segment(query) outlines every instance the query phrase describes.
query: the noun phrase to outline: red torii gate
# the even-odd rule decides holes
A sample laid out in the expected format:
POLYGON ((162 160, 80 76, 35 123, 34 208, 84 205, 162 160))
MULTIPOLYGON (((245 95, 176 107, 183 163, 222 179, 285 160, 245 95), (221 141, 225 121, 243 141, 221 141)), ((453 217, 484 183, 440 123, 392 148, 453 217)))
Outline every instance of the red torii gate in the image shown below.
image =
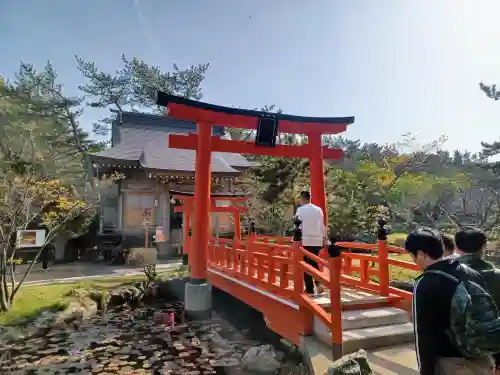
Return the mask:
MULTIPOLYGON (((206 249, 209 237, 206 224, 209 216, 210 208, 211 162, 212 152, 219 152, 273 156, 309 159, 312 202, 323 209, 326 224, 327 218, 324 172, 324 159, 341 159, 344 152, 340 149, 332 149, 322 145, 322 134, 338 134, 344 132, 349 124, 354 123, 354 117, 328 118, 295 116, 282 114, 271 114, 259 111, 245 110, 213 105, 171 95, 161 92, 157 92, 156 104, 168 108, 166 113, 169 117, 196 122, 197 126, 197 134, 181 135, 169 134, 169 147, 174 148, 196 150, 194 211, 194 221, 191 254, 191 281, 193 285, 206 284, 207 274, 207 266, 206 249), (302 145, 280 145, 260 146, 253 142, 222 139, 212 135, 212 126, 217 125, 232 128, 250 129, 265 132, 270 130, 262 124, 268 125, 270 119, 273 127, 271 138, 279 133, 307 134, 308 142, 302 145)), ((188 291, 191 286, 186 285, 186 313, 191 308, 203 308, 198 304, 189 301, 188 291)), ((206 298, 207 305, 212 303, 206 298)), ((207 285, 206 292, 211 289, 207 285)))
MULTIPOLYGON (((248 207, 238 206, 217 206, 216 201, 228 201, 232 203, 243 203, 247 201, 246 196, 220 193, 219 195, 212 195, 211 200, 210 213, 232 213, 234 222, 234 239, 237 241, 241 241, 241 214, 248 211, 248 207)), ((194 195, 190 193, 172 192, 172 199, 181 200, 185 202, 182 206, 176 206, 173 211, 177 213, 182 212, 184 216, 183 221, 183 254, 188 257, 190 244, 191 218, 195 210, 194 207, 194 195)))

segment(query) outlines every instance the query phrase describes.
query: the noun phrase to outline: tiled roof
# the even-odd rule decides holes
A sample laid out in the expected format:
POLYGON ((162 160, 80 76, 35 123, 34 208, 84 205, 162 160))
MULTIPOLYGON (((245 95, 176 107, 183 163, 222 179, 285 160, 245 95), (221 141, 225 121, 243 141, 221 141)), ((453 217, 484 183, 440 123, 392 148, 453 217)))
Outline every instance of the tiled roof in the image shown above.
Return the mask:
MULTIPOLYGON (((196 127, 194 123, 156 116, 133 113, 122 113, 120 124, 114 124, 113 134, 114 144, 111 148, 90 155, 94 161, 104 164, 134 164, 149 170, 158 170, 184 172, 193 172, 195 168, 195 151, 191 150, 173 149, 168 147, 168 135, 174 133, 179 134, 195 132, 196 127)), ((212 157, 212 173, 237 174, 240 172, 236 168, 248 168, 256 165, 239 154, 213 152, 212 157)), ((220 127, 213 132, 221 134, 220 127)))

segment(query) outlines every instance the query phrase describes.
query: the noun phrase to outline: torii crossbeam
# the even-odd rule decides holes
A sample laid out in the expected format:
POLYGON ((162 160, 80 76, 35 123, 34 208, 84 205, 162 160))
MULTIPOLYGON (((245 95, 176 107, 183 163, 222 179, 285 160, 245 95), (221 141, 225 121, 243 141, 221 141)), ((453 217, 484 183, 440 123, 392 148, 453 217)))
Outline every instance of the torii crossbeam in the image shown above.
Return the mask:
MULTIPOLYGON (((164 93, 157 92, 156 104, 167 108, 166 113, 169 117, 197 122, 197 134, 183 135, 169 134, 169 147, 174 148, 196 150, 194 216, 193 236, 191 249, 191 285, 202 285, 207 278, 206 261, 206 249, 208 242, 208 230, 207 225, 210 209, 211 155, 213 151, 221 152, 301 158, 307 158, 310 162, 310 173, 312 202, 323 209, 326 224, 327 218, 323 159, 340 159, 343 153, 341 149, 332 149, 322 146, 322 134, 338 134, 344 132, 349 124, 354 123, 354 117, 306 117, 281 114, 271 114, 277 123, 278 132, 307 135, 307 143, 299 146, 279 145, 272 147, 259 146, 251 142, 221 139, 212 135, 212 127, 216 125, 225 127, 256 130, 262 118, 268 118, 270 114, 265 112, 239 109, 208 104, 164 93)), ((186 293, 186 312, 195 305, 189 302, 189 297, 186 293)), ((187 293, 190 286, 186 286, 187 293)))

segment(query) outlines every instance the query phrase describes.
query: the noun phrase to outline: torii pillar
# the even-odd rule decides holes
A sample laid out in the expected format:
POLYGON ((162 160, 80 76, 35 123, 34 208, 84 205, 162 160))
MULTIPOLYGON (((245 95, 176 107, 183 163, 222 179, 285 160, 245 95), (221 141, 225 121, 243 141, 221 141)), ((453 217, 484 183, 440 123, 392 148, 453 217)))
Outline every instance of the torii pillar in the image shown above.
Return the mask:
POLYGON ((310 175, 311 197, 312 203, 321 208, 324 215, 324 225, 327 226, 327 206, 325 189, 324 166, 324 158, 322 144, 322 134, 318 132, 309 132, 307 134, 310 147, 310 155, 309 159, 310 167, 310 175))
POLYGON ((191 249, 196 249, 190 252, 191 277, 185 288, 185 311, 192 319, 204 319, 210 316, 212 305, 212 291, 211 286, 207 281, 207 254, 206 249, 209 238, 209 233, 207 228, 207 224, 210 219, 210 206, 211 198, 210 194, 211 184, 211 152, 212 124, 198 120, 197 127, 198 140, 196 151, 195 178, 195 191, 194 200, 195 214, 193 220, 193 236, 191 239, 191 249))

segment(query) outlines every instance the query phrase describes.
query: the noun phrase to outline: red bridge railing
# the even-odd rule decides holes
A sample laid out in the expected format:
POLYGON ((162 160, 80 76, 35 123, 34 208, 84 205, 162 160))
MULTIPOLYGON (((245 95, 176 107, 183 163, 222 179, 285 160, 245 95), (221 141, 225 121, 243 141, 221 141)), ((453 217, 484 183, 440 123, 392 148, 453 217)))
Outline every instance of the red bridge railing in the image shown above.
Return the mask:
MULTIPOLYGON (((419 272, 419 267, 410 262, 392 258, 390 254, 405 253, 404 249, 387 245, 387 241, 382 240, 375 244, 369 244, 349 242, 340 242, 335 244, 345 249, 340 256, 326 259, 311 254, 289 238, 250 236, 245 240, 237 241, 230 239, 210 238, 208 250, 208 267, 245 282, 253 286, 295 303, 302 309, 307 309, 331 329, 334 348, 342 345, 341 311, 353 306, 342 306, 341 297, 341 285, 348 286, 386 297, 387 303, 395 305, 411 299, 412 293, 390 286, 390 267, 398 267, 419 272), (304 292, 304 273, 308 274, 329 290, 330 304, 329 312, 320 306, 315 300, 304 292), (320 271, 304 261, 304 255, 310 258, 320 265, 320 271), (353 249, 364 250, 368 253, 349 252, 353 249)), ((374 302, 354 305, 357 309, 374 307, 374 302)))

